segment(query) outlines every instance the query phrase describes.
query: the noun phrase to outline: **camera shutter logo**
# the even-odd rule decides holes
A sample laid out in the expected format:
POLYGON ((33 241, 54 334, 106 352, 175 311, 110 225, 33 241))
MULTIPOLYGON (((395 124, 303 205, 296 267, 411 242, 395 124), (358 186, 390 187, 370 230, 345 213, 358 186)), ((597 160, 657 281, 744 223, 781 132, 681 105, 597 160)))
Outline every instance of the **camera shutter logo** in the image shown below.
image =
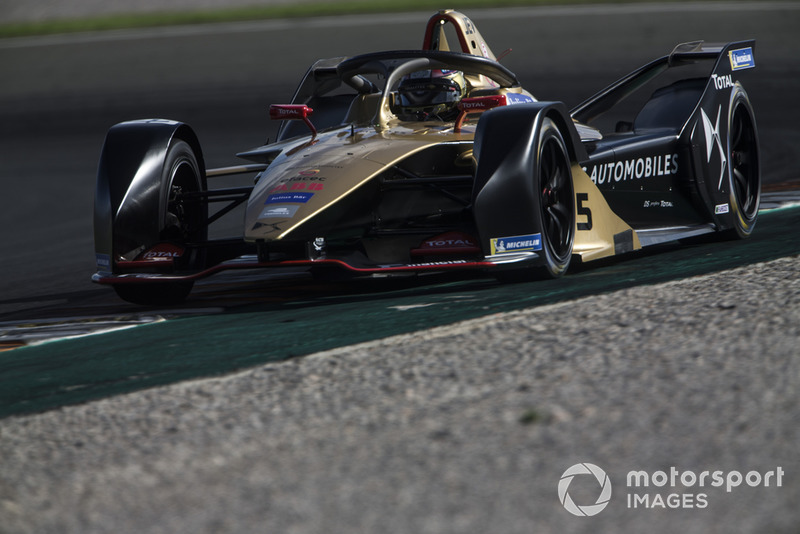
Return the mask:
POLYGON ((561 503, 567 511, 577 516, 593 516, 601 512, 608 504, 610 500, 612 491, 610 479, 602 468, 590 463, 580 463, 569 467, 563 474, 558 485, 558 495, 561 503), (568 492, 569 486, 575 475, 593 474, 602 489, 599 496, 594 504, 580 506, 575 504, 568 492))

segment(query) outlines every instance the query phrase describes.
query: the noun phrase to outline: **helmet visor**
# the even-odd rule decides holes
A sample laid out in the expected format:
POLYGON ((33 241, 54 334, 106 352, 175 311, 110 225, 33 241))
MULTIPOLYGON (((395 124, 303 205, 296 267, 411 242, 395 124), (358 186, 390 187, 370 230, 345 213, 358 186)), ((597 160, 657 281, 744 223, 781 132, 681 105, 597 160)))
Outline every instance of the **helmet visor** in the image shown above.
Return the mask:
POLYGON ((432 79, 428 80, 421 80, 403 84, 398 90, 399 103, 401 107, 408 108, 421 108, 443 104, 447 104, 456 102, 460 99, 461 93, 460 86, 455 82, 445 79, 432 79))

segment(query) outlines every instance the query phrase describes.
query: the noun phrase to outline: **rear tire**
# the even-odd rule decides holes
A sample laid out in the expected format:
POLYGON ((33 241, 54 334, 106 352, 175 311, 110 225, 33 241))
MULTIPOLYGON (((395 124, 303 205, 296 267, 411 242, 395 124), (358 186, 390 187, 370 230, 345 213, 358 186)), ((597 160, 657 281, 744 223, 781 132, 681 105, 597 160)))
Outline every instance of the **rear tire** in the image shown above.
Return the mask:
POLYGON ((753 112, 747 94, 739 85, 732 90, 728 136, 728 151, 730 190, 730 204, 734 224, 732 229, 727 232, 728 237, 741 239, 749 237, 753 230, 757 219, 760 200, 760 188, 761 184, 758 142, 753 112))

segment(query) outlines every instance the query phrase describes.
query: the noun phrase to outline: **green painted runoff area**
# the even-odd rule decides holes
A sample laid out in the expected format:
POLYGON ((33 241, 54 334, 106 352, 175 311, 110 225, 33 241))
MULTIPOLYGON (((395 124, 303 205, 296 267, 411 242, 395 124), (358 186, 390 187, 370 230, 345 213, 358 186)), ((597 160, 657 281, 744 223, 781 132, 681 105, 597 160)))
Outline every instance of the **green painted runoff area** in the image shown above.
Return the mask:
POLYGON ((795 237, 800 224, 800 208, 788 208, 762 213, 753 236, 747 240, 669 246, 579 268, 558 280, 503 285, 490 279, 466 280, 462 279, 425 285, 417 283, 376 291, 344 293, 304 294, 297 299, 247 305, 218 314, 181 318, 120 331, 0 352, 0 417, 36 412, 194 378, 214 376, 267 363, 493 314, 534 307, 633 286, 658 283, 800 254, 800 241, 795 237))

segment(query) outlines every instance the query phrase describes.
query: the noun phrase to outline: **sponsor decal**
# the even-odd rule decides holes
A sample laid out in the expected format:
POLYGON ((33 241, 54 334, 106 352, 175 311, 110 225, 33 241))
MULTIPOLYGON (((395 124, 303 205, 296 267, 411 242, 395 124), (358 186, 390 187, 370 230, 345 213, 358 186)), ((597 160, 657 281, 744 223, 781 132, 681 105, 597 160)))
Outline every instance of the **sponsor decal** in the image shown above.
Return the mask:
POLYGON ((507 102, 503 95, 493 95, 491 96, 462 99, 458 105, 459 109, 469 112, 486 110, 497 106, 506 105, 507 102))
POLYGON ((310 169, 306 170, 300 171, 297 173, 301 176, 307 177, 309 176, 313 176, 319 173, 321 171, 318 169, 310 169))
POLYGON ((444 233, 427 239, 417 248, 410 251, 412 256, 427 255, 454 254, 467 254, 480 253, 481 250, 477 240, 466 233, 453 231, 444 233))
POLYGON ((439 261, 431 262, 415 263, 407 264, 408 267, 428 267, 439 266, 454 265, 465 264, 468 262, 465 260, 454 260, 450 261, 439 261))
POLYGON ((316 170, 314 171, 303 171, 296 176, 280 178, 275 184, 269 192, 292 191, 300 191, 304 190, 311 191, 320 191, 324 189, 324 183, 328 178, 316 175, 316 170))
POLYGON ((507 101, 507 105, 513 105, 517 104, 530 103, 535 101, 533 98, 527 95, 515 93, 507 93, 505 94, 507 101))
POLYGON ((679 168, 678 163, 678 154, 665 154, 610 162, 583 168, 597 186, 607 183, 619 182, 637 179, 642 179, 673 175, 677 174, 679 168))
POLYGON ((402 267, 417 268, 432 267, 456 265, 466 264, 469 262, 466 260, 444 260, 442 261, 437 261, 416 263, 402 264, 384 264, 377 266, 380 268, 393 268, 402 267))
POLYGON ((275 205, 266 207, 260 214, 258 218, 260 219, 275 218, 292 218, 300 207, 297 205, 275 205))
POLYGON ((733 71, 755 67, 755 63, 752 48, 750 47, 740 49, 729 51, 729 56, 731 67, 733 71))
POLYGON ((458 108, 464 112, 468 113, 486 110, 501 106, 529 103, 536 101, 531 97, 526 95, 514 93, 508 93, 500 95, 490 95, 463 99, 458 103, 458 108))
POLYGON ((645 200, 643 206, 645 208, 671 208, 675 206, 672 201, 661 200, 653 201, 645 200))
POLYGON ((420 249, 432 250, 458 248, 473 248, 478 246, 477 242, 472 237, 462 233, 456 232, 451 232, 432 238, 428 239, 422 243, 420 249))
POLYGON ((312 191, 320 191, 324 189, 324 184, 321 182, 313 182, 295 181, 293 180, 286 183, 281 183, 272 188, 269 192, 270 193, 292 191, 301 191, 305 190, 312 191))
POLYGON ((345 167, 343 165, 327 164, 322 164, 318 166, 321 168, 342 169, 345 167))
POLYGON ((315 193, 299 192, 289 192, 287 193, 282 193, 272 194, 267 197, 265 204, 301 203, 306 203, 315 193))
POLYGON ((171 259, 181 257, 182 253, 175 251, 151 250, 144 254, 143 258, 150 260, 171 259))
POLYGON ((712 80, 717 90, 720 90, 734 87, 734 82, 731 75, 727 75, 719 76, 715 74, 712 74, 712 80))
POLYGON ((724 214, 729 213, 729 205, 730 204, 726 203, 724 204, 716 205, 715 208, 715 214, 724 214))
POLYGON ((498 254, 537 251, 542 249, 541 234, 528 235, 494 238, 490 240, 491 252, 492 255, 498 254))
POLYGON ((270 115, 271 119, 275 120, 288 119, 305 118, 311 114, 311 108, 304 105, 293 105, 291 104, 285 105, 274 104, 270 106, 270 115))
POLYGON ((96 254, 96 265, 99 270, 103 271, 107 271, 111 269, 111 260, 109 255, 105 254, 96 254))
POLYGON ((171 261, 174 259, 180 258, 184 253, 184 249, 176 245, 168 243, 160 243, 142 254, 139 259, 145 261, 171 261))

